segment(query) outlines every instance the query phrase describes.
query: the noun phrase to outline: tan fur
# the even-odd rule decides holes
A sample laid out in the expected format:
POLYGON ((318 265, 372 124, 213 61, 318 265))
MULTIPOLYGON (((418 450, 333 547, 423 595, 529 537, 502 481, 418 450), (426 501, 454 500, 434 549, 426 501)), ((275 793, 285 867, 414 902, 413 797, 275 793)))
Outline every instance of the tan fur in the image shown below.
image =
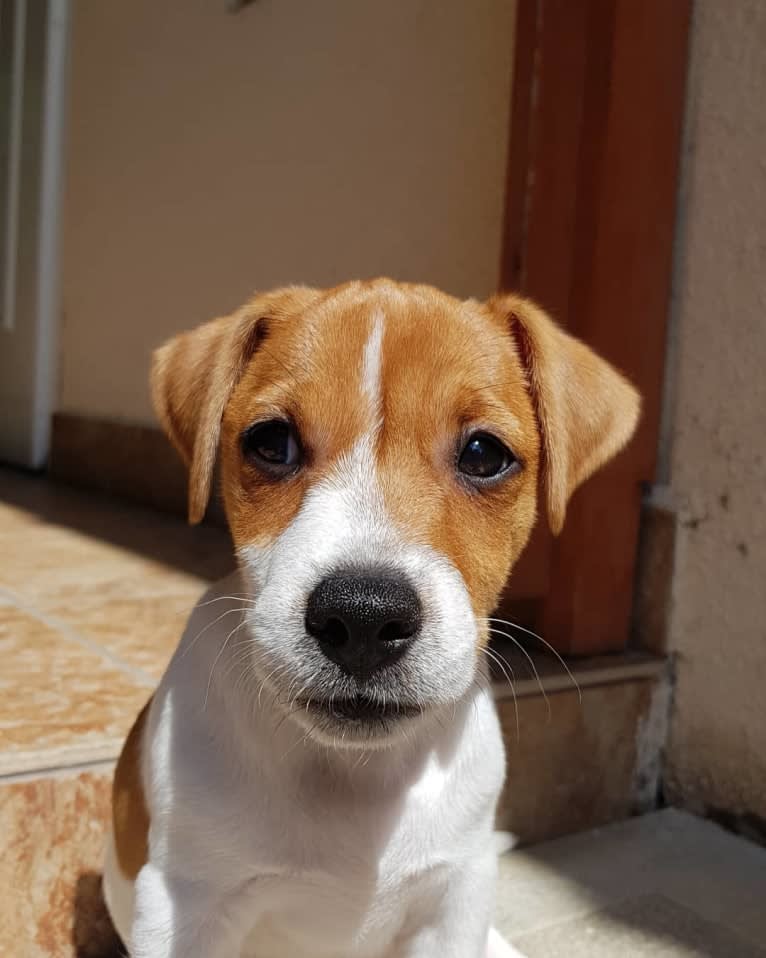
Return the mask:
POLYGON ((567 502, 577 487, 620 450, 633 435, 640 413, 640 396, 629 382, 583 343, 563 331, 533 303, 512 294, 490 299, 489 307, 508 325, 518 344, 521 357, 525 365, 543 440, 544 466, 549 524, 555 534, 563 527, 567 502))
POLYGON ((127 738, 116 767, 112 792, 112 812, 114 841, 117 860, 121 871, 126 878, 134 879, 147 859, 148 845, 149 815, 146 804, 141 777, 140 758, 144 726, 151 699, 139 714, 127 738))
POLYGON ((511 568, 526 543, 535 519, 538 470, 544 468, 549 522, 556 533, 562 526, 567 501, 576 487, 629 440, 638 419, 639 396, 624 378, 583 344, 560 330, 535 304, 513 295, 493 297, 488 303, 461 302, 430 287, 376 280, 348 284, 325 292, 303 289, 280 290, 254 299, 238 313, 173 339, 157 352, 153 372, 154 398, 161 420, 190 466, 190 518, 196 522, 205 510, 219 438, 224 502, 235 545, 272 539, 291 522, 306 493, 373 424, 362 396, 362 358, 376 311, 385 318, 381 379, 385 428, 377 437, 378 477, 389 512, 411 538, 429 544, 449 557, 464 577, 477 615, 489 615, 511 568), (239 437, 255 420, 288 414, 297 425, 308 458, 303 470, 288 482, 273 482, 241 459, 239 437), (462 428, 485 426, 505 442, 525 466, 519 474, 481 494, 460 481, 453 465, 462 428))
POLYGON ((316 295, 313 291, 298 287, 279 290, 255 299, 231 316, 218 318, 172 339, 155 351, 152 364, 151 383, 154 406, 162 425, 189 468, 189 517, 191 524, 201 521, 209 499, 223 413, 229 398, 261 338, 266 335, 269 322, 287 312, 296 313, 316 295))

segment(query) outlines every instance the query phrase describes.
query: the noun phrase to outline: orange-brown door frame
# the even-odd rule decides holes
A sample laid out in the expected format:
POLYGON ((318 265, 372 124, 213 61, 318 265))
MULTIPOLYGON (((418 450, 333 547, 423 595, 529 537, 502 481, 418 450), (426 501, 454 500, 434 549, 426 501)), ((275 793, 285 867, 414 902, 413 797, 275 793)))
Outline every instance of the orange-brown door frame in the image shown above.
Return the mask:
POLYGON ((654 478, 660 416, 667 316, 669 307, 691 0, 517 0, 518 6, 505 227, 501 272, 502 288, 520 289, 543 304, 560 322, 627 373, 643 393, 643 422, 629 449, 573 496, 563 534, 554 541, 539 532, 527 564, 547 565, 547 583, 537 617, 538 628, 562 653, 587 654, 624 648, 629 634, 642 485, 654 478))

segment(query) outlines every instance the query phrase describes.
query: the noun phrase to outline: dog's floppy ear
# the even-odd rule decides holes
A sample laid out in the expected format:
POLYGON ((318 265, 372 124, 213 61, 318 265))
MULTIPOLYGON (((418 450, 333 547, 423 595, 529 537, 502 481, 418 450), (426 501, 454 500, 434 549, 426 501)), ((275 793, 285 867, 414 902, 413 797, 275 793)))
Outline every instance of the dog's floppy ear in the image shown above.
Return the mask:
POLYGON ((193 330, 173 337, 154 352, 150 377, 153 403, 160 422, 189 469, 189 522, 196 525, 203 518, 209 500, 224 409, 247 364, 267 335, 270 322, 281 315, 304 308, 316 295, 315 290, 293 287, 256 297, 234 314, 207 322, 193 330))
POLYGON ((501 295, 489 300, 488 307, 503 316, 514 339, 526 376, 541 432, 544 476, 549 524, 555 534, 562 529, 568 500, 577 487, 624 446, 634 433, 640 415, 640 396, 633 386, 615 369, 583 343, 563 331, 534 303, 513 295, 501 295))

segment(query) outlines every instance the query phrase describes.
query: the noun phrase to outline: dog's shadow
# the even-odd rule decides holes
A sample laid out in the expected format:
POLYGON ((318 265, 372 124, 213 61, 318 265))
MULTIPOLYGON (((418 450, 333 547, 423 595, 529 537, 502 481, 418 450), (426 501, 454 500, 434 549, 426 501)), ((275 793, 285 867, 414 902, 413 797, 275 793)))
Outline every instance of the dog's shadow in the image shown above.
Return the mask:
POLYGON ((94 872, 84 872, 78 877, 73 898, 73 928, 72 932, 73 954, 78 958, 124 958, 127 952, 112 923, 104 901, 102 889, 102 874, 94 872))

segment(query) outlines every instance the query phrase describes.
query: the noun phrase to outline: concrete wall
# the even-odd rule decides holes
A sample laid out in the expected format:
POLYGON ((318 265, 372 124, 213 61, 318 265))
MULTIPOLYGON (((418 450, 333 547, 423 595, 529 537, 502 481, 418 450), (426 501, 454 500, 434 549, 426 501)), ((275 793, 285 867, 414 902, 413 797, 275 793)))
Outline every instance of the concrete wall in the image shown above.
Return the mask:
POLYGON ((380 273, 432 282, 459 294, 490 294, 498 280, 516 0, 321 0, 260 0, 234 16, 225 12, 225 0, 77 0, 74 7, 68 171, 65 217, 60 411, 140 422, 153 421, 145 386, 150 349, 168 335, 237 306, 254 289, 295 281, 324 284, 380 273))
POLYGON ((671 402, 665 460, 672 492, 681 509, 670 645, 677 658, 677 684, 666 770, 670 797, 695 808, 766 817, 766 55, 766 4, 761 0, 696 0, 677 266, 675 317, 669 375, 671 402))

